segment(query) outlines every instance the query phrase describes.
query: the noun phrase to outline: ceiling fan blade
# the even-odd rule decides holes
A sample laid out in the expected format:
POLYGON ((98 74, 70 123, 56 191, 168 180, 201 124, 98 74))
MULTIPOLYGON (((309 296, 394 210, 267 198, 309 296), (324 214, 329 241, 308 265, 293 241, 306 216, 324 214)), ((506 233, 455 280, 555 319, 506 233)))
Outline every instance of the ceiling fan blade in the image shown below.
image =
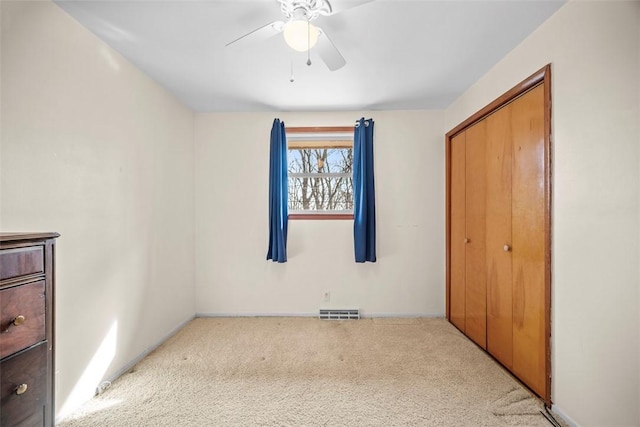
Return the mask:
POLYGON ((331 2, 331 15, 334 15, 343 11, 374 1, 375 0, 336 0, 331 2))
POLYGON ((254 43, 264 41, 282 32, 284 26, 284 22, 280 21, 277 21, 267 24, 248 33, 226 44, 225 46, 233 45, 238 47, 242 47, 254 43))
POLYGON ((318 28, 320 34, 318 40, 317 44, 313 49, 317 51, 321 58, 330 70, 334 71, 346 65, 346 61, 324 31, 318 28))

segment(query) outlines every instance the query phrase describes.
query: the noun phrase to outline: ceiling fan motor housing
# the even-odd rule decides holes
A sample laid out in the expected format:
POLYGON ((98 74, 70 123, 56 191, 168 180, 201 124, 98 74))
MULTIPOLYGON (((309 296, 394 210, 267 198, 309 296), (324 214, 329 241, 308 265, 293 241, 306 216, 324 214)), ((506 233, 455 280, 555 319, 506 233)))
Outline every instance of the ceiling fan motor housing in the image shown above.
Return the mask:
POLYGON ((321 15, 327 16, 332 14, 332 7, 328 0, 278 0, 281 4, 281 11, 288 20, 295 19, 305 19, 308 21, 314 20, 321 15))

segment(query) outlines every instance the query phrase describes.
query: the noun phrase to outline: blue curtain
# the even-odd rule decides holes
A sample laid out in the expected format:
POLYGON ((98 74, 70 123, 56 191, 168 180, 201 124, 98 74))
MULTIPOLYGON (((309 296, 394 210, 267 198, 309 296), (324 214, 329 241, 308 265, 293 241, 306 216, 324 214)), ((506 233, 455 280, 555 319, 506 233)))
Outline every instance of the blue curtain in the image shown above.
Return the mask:
POLYGON ((267 260, 271 259, 275 262, 283 263, 287 261, 286 248, 288 220, 288 188, 287 165, 287 147, 285 129, 285 124, 278 119, 275 119, 271 130, 270 151, 269 196, 269 244, 267 256, 267 260))
POLYGON ((354 138, 353 170, 354 204, 354 245, 356 262, 376 262, 375 200, 373 142, 374 120, 361 118, 356 124, 354 138))

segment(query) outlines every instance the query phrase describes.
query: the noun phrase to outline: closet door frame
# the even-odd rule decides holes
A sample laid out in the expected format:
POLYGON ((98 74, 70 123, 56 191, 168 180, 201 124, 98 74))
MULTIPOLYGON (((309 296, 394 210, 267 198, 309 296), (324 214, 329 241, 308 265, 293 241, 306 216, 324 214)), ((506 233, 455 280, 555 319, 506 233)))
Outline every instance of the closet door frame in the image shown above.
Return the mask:
POLYGON ((552 109, 551 96, 551 64, 548 64, 469 117, 446 134, 445 138, 446 194, 445 207, 446 213, 446 316, 450 321, 451 287, 451 139, 471 126, 536 86, 543 85, 544 89, 544 132, 545 186, 545 231, 545 281, 544 285, 545 305, 545 347, 544 351, 546 356, 546 396, 540 396, 547 406, 551 407, 551 350, 550 346, 551 328, 551 236, 552 170, 551 145, 552 141, 551 118, 552 109))

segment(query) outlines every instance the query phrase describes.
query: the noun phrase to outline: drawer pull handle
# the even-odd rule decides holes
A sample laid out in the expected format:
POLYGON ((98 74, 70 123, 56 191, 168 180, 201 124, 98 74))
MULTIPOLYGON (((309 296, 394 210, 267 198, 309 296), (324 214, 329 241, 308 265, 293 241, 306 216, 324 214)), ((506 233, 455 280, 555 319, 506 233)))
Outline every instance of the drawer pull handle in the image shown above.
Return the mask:
POLYGON ((28 388, 27 384, 25 384, 23 383, 16 387, 15 392, 16 395, 20 395, 24 394, 27 390, 28 388))
POLYGON ((24 323, 26 319, 25 316, 21 315, 18 315, 13 319, 11 323, 15 326, 19 326, 24 323))

